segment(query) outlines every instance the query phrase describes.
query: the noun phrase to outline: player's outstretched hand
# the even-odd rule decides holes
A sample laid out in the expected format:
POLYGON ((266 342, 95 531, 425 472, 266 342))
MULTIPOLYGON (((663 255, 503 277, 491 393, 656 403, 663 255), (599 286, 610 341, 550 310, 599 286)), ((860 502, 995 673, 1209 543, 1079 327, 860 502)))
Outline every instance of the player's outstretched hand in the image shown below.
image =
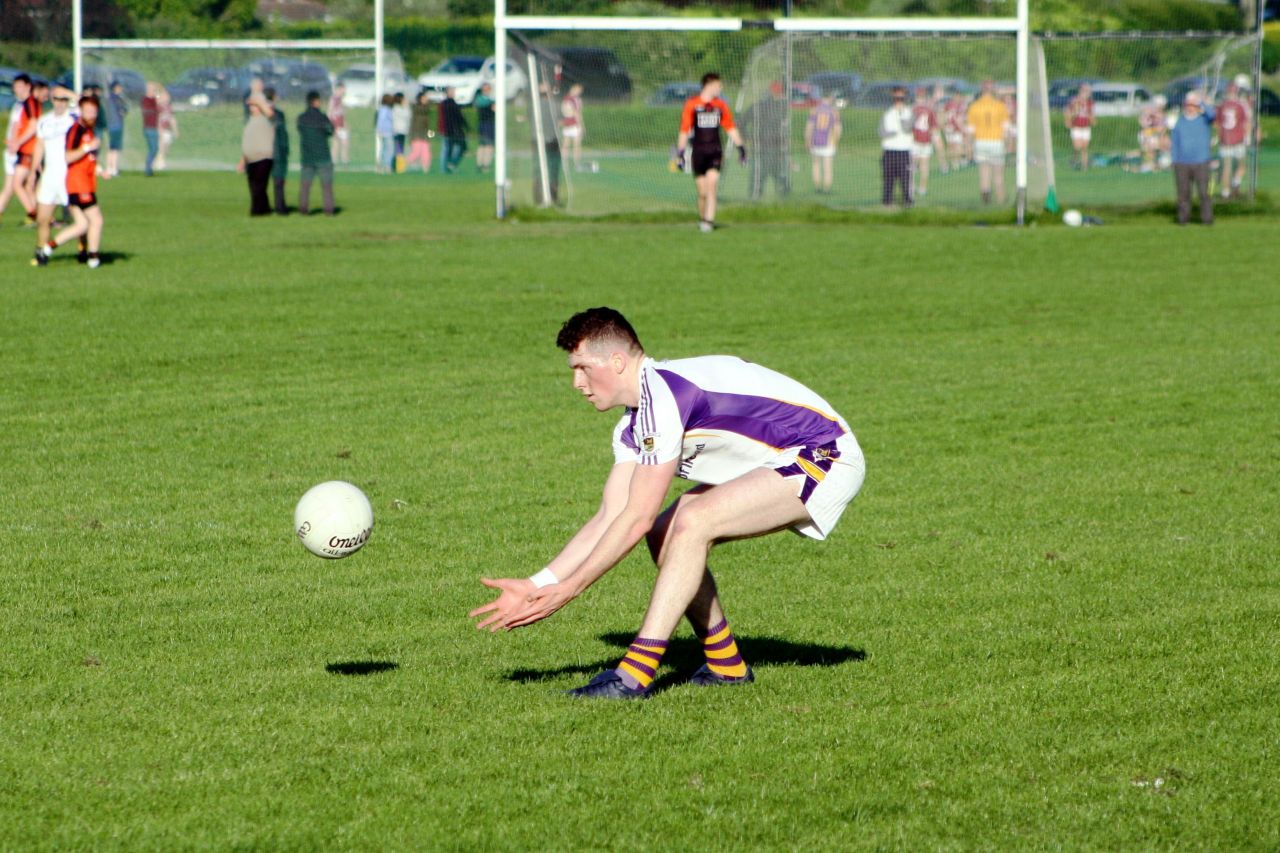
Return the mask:
POLYGON ((505 627, 509 630, 534 624, 552 615, 570 601, 577 597, 578 592, 572 583, 561 582, 537 589, 527 595, 521 607, 507 617, 505 627))
POLYGON ((532 581, 526 579, 498 579, 480 578, 483 585, 499 591, 499 596, 490 603, 469 612, 469 618, 476 618, 489 614, 475 625, 478 630, 489 629, 492 633, 506 627, 506 622, 513 612, 527 604, 527 599, 536 589, 532 581))

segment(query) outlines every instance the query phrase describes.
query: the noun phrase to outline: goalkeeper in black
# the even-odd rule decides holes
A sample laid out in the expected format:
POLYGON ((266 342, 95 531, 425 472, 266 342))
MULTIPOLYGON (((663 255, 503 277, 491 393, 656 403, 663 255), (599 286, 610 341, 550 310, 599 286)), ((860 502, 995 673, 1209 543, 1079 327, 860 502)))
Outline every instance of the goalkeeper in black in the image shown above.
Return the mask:
POLYGON ((722 83, 718 74, 710 73, 703 76, 701 93, 685 101, 677 142, 677 161, 681 168, 685 167, 686 157, 694 175, 697 189, 700 231, 707 233, 714 229, 717 189, 723 158, 721 130, 725 131, 736 146, 740 163, 745 165, 747 157, 746 150, 727 103, 721 99, 722 83))

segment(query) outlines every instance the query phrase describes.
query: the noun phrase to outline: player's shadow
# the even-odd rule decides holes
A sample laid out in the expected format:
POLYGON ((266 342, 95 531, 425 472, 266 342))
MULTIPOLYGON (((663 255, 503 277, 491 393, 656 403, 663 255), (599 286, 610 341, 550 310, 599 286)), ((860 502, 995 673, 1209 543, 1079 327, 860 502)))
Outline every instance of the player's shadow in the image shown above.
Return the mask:
POLYGON ((359 676, 375 674, 399 669, 399 664, 392 661, 347 661, 327 664, 325 668, 327 673, 341 675, 355 675, 359 676))
MULTIPOLYGON (((833 646, 810 643, 800 643, 769 636, 737 636, 736 640, 745 659, 755 668, 779 665, 806 666, 834 666, 848 662, 860 662, 866 659, 866 650, 849 646, 833 646)), ((509 680, 520 682, 538 681, 570 674, 594 674, 615 666, 635 636, 631 633, 610 632, 600 635, 599 639, 620 649, 619 653, 592 663, 574 664, 545 669, 517 669, 506 675, 509 680)), ((690 636, 672 639, 663 662, 672 669, 654 682, 653 689, 662 689, 684 682, 705 660, 700 641, 690 636)))

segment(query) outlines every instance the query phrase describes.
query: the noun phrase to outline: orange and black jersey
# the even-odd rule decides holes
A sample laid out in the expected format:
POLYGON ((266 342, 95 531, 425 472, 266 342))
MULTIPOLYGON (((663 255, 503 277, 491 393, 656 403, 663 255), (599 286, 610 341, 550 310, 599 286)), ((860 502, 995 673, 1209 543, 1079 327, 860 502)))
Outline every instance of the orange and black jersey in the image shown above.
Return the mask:
MULTIPOLYGON (((22 104, 22 108, 19 117, 19 123, 16 131, 15 138, 19 138, 28 132, 34 129, 41 115, 42 105, 34 96, 29 96, 22 104)), ((34 134, 19 148, 17 153, 29 155, 34 152, 36 138, 34 134)))
POLYGON ((687 100, 683 109, 680 132, 689 136, 692 147, 696 149, 712 149, 719 150, 722 146, 720 130, 730 131, 736 128, 730 108, 721 98, 717 97, 707 101, 698 95, 687 100))
MULTIPOLYGON (((69 194, 94 194, 96 190, 96 152, 89 152, 74 162, 69 162, 66 180, 66 188, 69 194)), ((86 126, 78 120, 67 133, 66 148, 68 155, 73 151, 94 140, 96 136, 94 129, 86 126)))

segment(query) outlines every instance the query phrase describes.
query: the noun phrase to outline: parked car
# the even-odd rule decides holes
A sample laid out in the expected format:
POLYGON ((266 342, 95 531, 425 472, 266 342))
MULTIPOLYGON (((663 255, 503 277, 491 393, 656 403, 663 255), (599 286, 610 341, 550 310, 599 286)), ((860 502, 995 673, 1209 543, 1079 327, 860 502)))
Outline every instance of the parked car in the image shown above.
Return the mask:
POLYGON ((1166 86, 1163 92, 1170 108, 1180 109, 1187 93, 1194 90, 1199 90, 1202 94, 1206 94, 1215 103, 1220 102, 1224 96, 1226 87, 1230 81, 1229 77, 1218 78, 1214 81, 1199 75, 1179 78, 1166 86))
POLYGON ((893 104, 892 94, 895 88, 910 89, 910 84, 903 81, 885 81, 870 84, 864 87, 857 96, 854 102, 854 106, 868 108, 886 109, 893 104))
POLYGON ((1063 110, 1069 101, 1076 96, 1081 85, 1088 84, 1092 86, 1105 82, 1099 78, 1076 77, 1078 78, 1061 78, 1050 81, 1047 91, 1050 109, 1063 110))
MULTIPOLYGON (((147 80, 139 73, 130 69, 97 65, 83 65, 82 70, 82 86, 97 85, 105 92, 109 91, 111 85, 117 82, 121 83, 125 98, 137 103, 145 94, 147 80)), ((74 88, 74 70, 67 70, 56 78, 55 83, 70 88, 74 88)))
POLYGON ((1280 95, 1277 95, 1273 90, 1262 88, 1259 93, 1259 110, 1262 115, 1273 116, 1280 115, 1280 95))
MULTIPOLYGON (((451 87, 455 89, 455 101, 464 106, 472 103, 482 84, 487 82, 492 84, 496 79, 495 68, 495 59, 476 56, 459 56, 448 58, 418 77, 417 81, 420 87, 428 92, 431 101, 443 101, 445 90, 451 87)), ((514 60, 508 58, 506 62, 506 76, 507 100, 513 100, 528 89, 528 78, 514 60)))
POLYGON ((12 80, 0 79, 0 112, 10 110, 15 102, 15 98, 13 94, 12 80))
POLYGON ((557 82, 562 92, 575 83, 582 85, 585 99, 592 102, 609 101, 630 101, 633 89, 629 74, 613 50, 607 48, 585 47, 565 47, 550 49, 559 60, 560 74, 557 82))
MULTIPOLYGON (((337 75, 336 82, 347 87, 342 99, 345 106, 355 108, 372 106, 375 99, 375 85, 376 69, 373 64, 357 64, 346 68, 337 75)), ((383 85, 383 93, 411 95, 417 86, 400 70, 384 68, 383 85)))
POLYGON ((810 109, 818 103, 823 93, 820 87, 810 82, 793 82, 791 88, 790 104, 793 109, 810 109))
POLYGON ((962 78, 948 77, 928 77, 916 80, 912 83, 908 94, 909 98, 913 98, 915 90, 919 88, 924 88, 930 96, 940 86, 947 96, 958 94, 968 97, 976 97, 980 90, 980 86, 962 78))
POLYGON ((680 83, 668 83, 655 92, 648 100, 649 106, 681 106, 690 98, 699 94, 702 86, 696 82, 682 82, 680 83))
POLYGON ((1123 83, 1105 82, 1092 85, 1092 97, 1094 104, 1094 115, 1098 117, 1135 117, 1153 101, 1152 93, 1141 85, 1133 83, 1123 83))
POLYGON ((317 91, 325 100, 331 95, 332 85, 330 74, 324 66, 309 62, 275 59, 267 59, 249 63, 243 69, 246 79, 261 78, 265 87, 274 88, 278 98, 284 100, 301 101, 309 91, 317 91))
POLYGON ((806 81, 820 90, 823 95, 832 95, 839 106, 844 106, 853 102, 856 96, 863 86, 863 80, 859 74, 847 72, 819 72, 809 76, 806 81))
POLYGON ((216 104, 236 103, 248 87, 248 80, 242 69, 230 68, 197 68, 187 70, 167 86, 175 110, 203 109, 216 104))

